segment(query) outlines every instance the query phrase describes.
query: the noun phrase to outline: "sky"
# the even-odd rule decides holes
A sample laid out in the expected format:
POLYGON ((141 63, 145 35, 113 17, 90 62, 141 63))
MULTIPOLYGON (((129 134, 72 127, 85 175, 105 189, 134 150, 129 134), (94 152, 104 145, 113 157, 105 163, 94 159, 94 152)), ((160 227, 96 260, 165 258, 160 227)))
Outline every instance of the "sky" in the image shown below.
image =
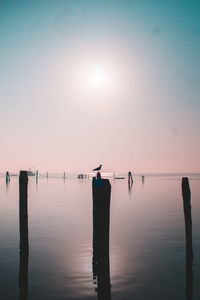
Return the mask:
POLYGON ((104 172, 126 172, 130 170, 134 172, 200 172, 200 140, 199 136, 200 122, 200 1, 196 0, 61 0, 54 1, 50 0, 0 0, 0 162, 0 172, 32 168, 44 171, 88 172, 102 163, 104 172))

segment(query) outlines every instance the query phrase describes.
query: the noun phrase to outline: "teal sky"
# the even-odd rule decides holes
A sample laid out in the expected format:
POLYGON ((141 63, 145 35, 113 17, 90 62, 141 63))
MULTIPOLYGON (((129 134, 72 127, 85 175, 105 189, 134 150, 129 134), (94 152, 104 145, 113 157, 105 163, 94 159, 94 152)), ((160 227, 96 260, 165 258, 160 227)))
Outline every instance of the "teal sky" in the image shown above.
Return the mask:
POLYGON ((136 1, 132 0, 98 1, 93 0, 53 1, 18 1, 0 0, 0 138, 1 142, 0 153, 0 171, 28 168, 33 166, 39 170, 60 171, 89 171, 101 162, 105 171, 126 171, 130 169, 139 172, 200 172, 199 156, 200 150, 199 128, 200 120, 200 0, 160 0, 136 1), (95 66, 100 66, 105 77, 105 82, 96 84, 91 88, 95 66))

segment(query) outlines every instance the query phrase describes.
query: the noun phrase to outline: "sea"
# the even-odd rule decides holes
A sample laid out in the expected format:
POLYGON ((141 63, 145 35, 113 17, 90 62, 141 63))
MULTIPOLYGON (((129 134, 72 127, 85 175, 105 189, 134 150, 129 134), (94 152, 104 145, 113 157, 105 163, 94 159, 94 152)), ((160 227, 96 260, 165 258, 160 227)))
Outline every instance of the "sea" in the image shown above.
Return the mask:
POLYGON ((200 174, 142 174, 133 174, 133 184, 129 184, 127 175, 118 174, 121 178, 115 179, 112 174, 102 174, 102 178, 109 179, 111 186, 110 209, 110 220, 109 257, 108 264, 110 287, 103 291, 98 287, 99 283, 94 270, 93 216, 92 173, 79 179, 76 173, 72 175, 66 173, 66 179, 60 174, 48 174, 48 178, 40 173, 38 180, 33 176, 28 177, 28 251, 23 259, 20 248, 19 213, 19 176, 10 176, 10 182, 6 183, 5 176, 0 176, 0 295, 2 300, 67 300, 77 299, 88 300, 147 300, 184 300, 200 300, 200 174), (193 263, 186 264, 186 245, 185 224, 181 186, 182 177, 188 177, 191 193, 193 263))

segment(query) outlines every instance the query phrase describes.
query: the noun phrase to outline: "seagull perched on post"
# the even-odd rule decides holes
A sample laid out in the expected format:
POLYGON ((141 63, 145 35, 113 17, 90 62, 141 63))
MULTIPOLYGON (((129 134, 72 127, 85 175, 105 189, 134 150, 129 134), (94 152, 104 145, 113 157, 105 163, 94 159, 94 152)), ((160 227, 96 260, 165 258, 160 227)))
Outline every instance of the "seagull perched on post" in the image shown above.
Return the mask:
POLYGON ((100 171, 100 170, 102 166, 101 164, 100 166, 92 170, 95 171, 100 171))

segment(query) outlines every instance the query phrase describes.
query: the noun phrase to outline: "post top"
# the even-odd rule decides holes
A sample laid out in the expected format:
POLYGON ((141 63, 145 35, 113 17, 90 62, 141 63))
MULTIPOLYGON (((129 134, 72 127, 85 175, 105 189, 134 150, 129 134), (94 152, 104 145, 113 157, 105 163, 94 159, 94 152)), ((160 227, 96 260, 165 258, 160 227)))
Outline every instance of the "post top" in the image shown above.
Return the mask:
POLYGON ((20 176, 19 174, 20 181, 21 179, 24 180, 28 180, 28 172, 25 170, 20 170, 20 176))

